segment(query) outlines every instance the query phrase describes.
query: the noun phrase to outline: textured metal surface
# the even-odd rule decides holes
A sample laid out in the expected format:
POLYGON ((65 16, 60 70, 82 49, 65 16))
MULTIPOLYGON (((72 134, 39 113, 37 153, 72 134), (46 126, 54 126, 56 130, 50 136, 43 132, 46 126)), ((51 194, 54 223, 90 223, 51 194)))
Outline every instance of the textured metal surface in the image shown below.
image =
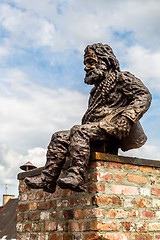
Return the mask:
POLYGON ((50 192, 55 189, 56 183, 62 188, 68 188, 75 191, 83 191, 83 186, 85 182, 85 177, 90 158, 91 146, 101 145, 100 142, 104 142, 105 152, 113 154, 118 154, 118 148, 120 148, 124 151, 135 148, 141 147, 146 142, 146 137, 140 124, 139 120, 148 109, 151 102, 151 95, 149 91, 140 80, 130 73, 120 71, 119 63, 110 46, 99 43, 87 46, 85 50, 84 61, 86 74, 84 83, 94 85, 94 87, 91 91, 88 108, 82 119, 82 124, 80 125, 73 126, 70 130, 58 132, 53 134, 51 141, 48 147, 47 155, 47 159, 44 170, 42 171, 41 178, 33 179, 35 180, 26 179, 26 184, 32 188, 42 188, 46 191, 50 192), (67 172, 67 176, 63 178, 59 178, 62 169, 66 158, 69 154, 70 158, 70 166, 67 172))

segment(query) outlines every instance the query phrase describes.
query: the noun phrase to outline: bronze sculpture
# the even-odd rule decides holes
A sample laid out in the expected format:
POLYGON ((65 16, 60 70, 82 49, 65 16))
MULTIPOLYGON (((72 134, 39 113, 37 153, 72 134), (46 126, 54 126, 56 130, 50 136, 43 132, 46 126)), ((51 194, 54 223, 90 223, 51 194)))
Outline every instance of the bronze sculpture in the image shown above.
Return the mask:
POLYGON ((41 188, 45 191, 53 193, 55 190, 57 184, 62 188, 67 188, 76 191, 85 191, 84 182, 85 184, 85 176, 90 156, 90 149, 92 145, 96 145, 105 140, 106 150, 109 153, 118 154, 118 148, 120 148, 124 151, 142 146, 146 142, 146 137, 140 124, 139 120, 148 109, 151 102, 151 94, 141 81, 129 72, 121 72, 120 69, 119 63, 112 50, 111 47, 106 44, 97 43, 86 47, 84 57, 84 61, 86 74, 85 79, 85 84, 93 84, 94 88, 91 90, 88 108, 82 119, 82 125, 77 125, 72 127, 71 130, 58 132, 53 134, 51 141, 48 147, 47 156, 47 160, 45 168, 42 172, 41 176, 33 180, 28 178, 25 179, 26 184, 32 188, 41 188), (59 178, 60 173, 65 161, 67 155, 70 155, 71 164, 67 172, 67 176, 63 178, 59 178))

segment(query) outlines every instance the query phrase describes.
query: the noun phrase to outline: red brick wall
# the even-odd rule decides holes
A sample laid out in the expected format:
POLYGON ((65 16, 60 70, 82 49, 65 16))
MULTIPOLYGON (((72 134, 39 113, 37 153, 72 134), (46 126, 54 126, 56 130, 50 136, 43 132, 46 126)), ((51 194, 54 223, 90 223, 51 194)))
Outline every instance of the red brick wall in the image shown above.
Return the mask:
POLYGON ((22 179, 20 179, 19 186, 19 198, 17 218, 17 239, 56 240, 88 240, 95 236, 101 235, 111 240, 143 240, 160 239, 160 168, 149 167, 147 166, 129 165, 124 163, 119 163, 103 161, 92 161, 88 173, 87 179, 88 193, 78 193, 67 190, 62 190, 57 187, 55 194, 50 194, 42 191, 32 190, 27 187, 22 179))

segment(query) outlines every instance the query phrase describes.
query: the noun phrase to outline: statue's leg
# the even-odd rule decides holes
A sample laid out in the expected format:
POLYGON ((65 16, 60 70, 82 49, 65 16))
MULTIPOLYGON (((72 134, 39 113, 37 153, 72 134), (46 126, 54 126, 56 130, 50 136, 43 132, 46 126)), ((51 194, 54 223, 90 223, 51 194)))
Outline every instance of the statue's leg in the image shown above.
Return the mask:
POLYGON ((41 176, 35 179, 26 178, 25 181, 28 186, 32 188, 43 188, 44 191, 50 192, 54 192, 56 188, 56 182, 60 174, 62 168, 64 164, 66 156, 68 152, 69 140, 70 131, 62 131, 53 134, 51 141, 48 147, 47 155, 47 159, 44 170, 42 171, 41 176))
POLYGON ((104 132, 100 128, 98 123, 89 123, 91 124, 78 125, 73 127, 70 132, 70 143, 69 150, 71 159, 71 163, 70 168, 69 168, 67 173, 67 177, 58 179, 57 183, 61 188, 68 188, 77 191, 84 191, 84 189, 83 185, 85 181, 85 177, 87 168, 88 166, 90 155, 90 142, 92 141, 103 140, 104 136, 104 132))

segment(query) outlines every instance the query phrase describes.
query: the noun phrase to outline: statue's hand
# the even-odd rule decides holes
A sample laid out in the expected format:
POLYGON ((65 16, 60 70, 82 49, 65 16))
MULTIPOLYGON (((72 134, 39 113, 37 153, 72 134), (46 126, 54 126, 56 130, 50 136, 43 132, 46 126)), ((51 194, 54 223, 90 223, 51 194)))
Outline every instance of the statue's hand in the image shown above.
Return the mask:
POLYGON ((132 123, 130 119, 124 116, 122 116, 117 122, 117 136, 120 140, 121 139, 125 137, 129 134, 132 123))

